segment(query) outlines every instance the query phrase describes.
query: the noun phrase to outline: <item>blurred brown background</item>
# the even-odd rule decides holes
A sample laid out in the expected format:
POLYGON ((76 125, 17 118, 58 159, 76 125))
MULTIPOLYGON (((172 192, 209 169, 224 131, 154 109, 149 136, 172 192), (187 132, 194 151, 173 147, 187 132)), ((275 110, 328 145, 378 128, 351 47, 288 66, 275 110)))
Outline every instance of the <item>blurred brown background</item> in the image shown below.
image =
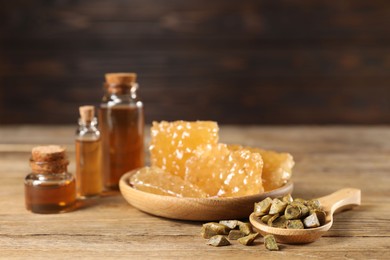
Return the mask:
POLYGON ((102 95, 103 74, 107 72, 131 71, 139 73, 140 94, 146 107, 146 121, 183 119, 188 120, 205 119, 216 120, 220 123, 231 124, 390 124, 390 1, 319 1, 185 0, 181 0, 41 1, 0 1, 0 124, 77 124, 77 106, 85 104, 98 104, 102 95))

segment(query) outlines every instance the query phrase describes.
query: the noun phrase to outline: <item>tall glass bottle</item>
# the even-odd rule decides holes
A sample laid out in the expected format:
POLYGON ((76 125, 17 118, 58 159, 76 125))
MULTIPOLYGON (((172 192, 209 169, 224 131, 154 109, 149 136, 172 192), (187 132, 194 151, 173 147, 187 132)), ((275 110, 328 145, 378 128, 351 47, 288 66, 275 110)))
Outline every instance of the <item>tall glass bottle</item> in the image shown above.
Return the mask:
POLYGON ((99 118, 102 142, 102 148, 103 178, 105 188, 109 190, 117 190, 120 178, 125 173, 129 171, 144 166, 144 119, 143 104, 137 94, 138 85, 136 82, 136 73, 110 73, 105 75, 106 79, 106 83, 104 84, 105 92, 99 111, 99 118))
POLYGON ((76 177, 77 195, 82 198, 84 198, 99 195, 102 190, 102 183, 101 146, 100 133, 97 127, 97 120, 94 116, 94 106, 81 106, 79 109, 80 113, 79 126, 76 133, 76 139, 75 143, 76 147, 76 177))

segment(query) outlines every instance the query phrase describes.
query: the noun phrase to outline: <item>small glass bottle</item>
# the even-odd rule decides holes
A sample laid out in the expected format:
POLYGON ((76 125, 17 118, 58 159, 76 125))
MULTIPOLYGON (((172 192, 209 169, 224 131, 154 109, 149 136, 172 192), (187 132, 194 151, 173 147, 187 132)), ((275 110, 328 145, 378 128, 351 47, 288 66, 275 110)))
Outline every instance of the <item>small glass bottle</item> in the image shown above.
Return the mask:
POLYGON ((129 171, 144 166, 144 119, 143 104, 137 94, 138 85, 136 82, 136 73, 110 73, 105 75, 107 81, 104 85, 105 91, 105 95, 101 104, 99 112, 99 118, 102 142, 102 148, 103 180, 105 188, 109 190, 117 190, 120 178, 125 173, 129 171))
POLYGON ((85 198, 98 195, 102 192, 101 157, 101 148, 100 133, 97 127, 97 120, 94 114, 94 106, 82 106, 78 109, 80 113, 79 126, 76 133, 76 139, 75 143, 76 149, 76 177, 77 195, 81 198, 85 198))
POLYGON ((30 166, 33 172, 26 176, 24 183, 25 189, 25 200, 27 209, 35 213, 57 213, 69 211, 74 208, 76 200, 76 188, 74 176, 66 171, 69 161, 67 160, 65 148, 55 145, 48 146, 40 146, 32 148, 32 153, 30 161, 30 166))

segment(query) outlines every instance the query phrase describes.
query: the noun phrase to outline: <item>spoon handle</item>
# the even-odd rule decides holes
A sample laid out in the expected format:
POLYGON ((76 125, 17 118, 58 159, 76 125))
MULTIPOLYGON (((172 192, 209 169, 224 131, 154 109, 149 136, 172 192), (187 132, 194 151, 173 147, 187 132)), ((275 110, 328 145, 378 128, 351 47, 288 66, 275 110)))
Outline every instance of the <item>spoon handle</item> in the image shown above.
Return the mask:
POLYGON ((361 191, 360 189, 350 188, 345 188, 337 191, 329 195, 322 197, 318 199, 323 207, 325 211, 329 212, 331 217, 334 213, 336 213, 346 209, 352 208, 353 206, 360 205, 361 203, 361 191))

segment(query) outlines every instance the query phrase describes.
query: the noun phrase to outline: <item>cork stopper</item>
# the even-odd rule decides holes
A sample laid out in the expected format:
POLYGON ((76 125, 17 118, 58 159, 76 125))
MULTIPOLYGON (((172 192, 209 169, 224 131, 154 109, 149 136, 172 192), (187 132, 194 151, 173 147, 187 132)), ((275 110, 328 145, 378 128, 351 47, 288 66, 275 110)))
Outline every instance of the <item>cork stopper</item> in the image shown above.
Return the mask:
POLYGON ((128 84, 135 83, 136 81, 137 74, 135 73, 106 73, 105 76, 106 82, 109 84, 128 84))
POLYGON ((93 120, 95 112, 95 110, 94 106, 80 106, 79 109, 79 111, 81 119, 84 123, 87 122, 91 122, 93 120))
POLYGON ((38 146, 33 148, 31 157, 30 162, 30 166, 33 172, 38 174, 57 173, 62 173, 67 171, 67 166, 69 162, 66 158, 66 151, 65 147, 60 146, 56 145, 50 145, 46 146, 38 146))
POLYGON ((46 146, 38 146, 33 148, 32 151, 32 155, 31 159, 34 161, 38 161, 43 162, 41 161, 47 162, 65 159, 66 155, 66 151, 65 147, 60 146, 56 145, 48 145, 46 146))

